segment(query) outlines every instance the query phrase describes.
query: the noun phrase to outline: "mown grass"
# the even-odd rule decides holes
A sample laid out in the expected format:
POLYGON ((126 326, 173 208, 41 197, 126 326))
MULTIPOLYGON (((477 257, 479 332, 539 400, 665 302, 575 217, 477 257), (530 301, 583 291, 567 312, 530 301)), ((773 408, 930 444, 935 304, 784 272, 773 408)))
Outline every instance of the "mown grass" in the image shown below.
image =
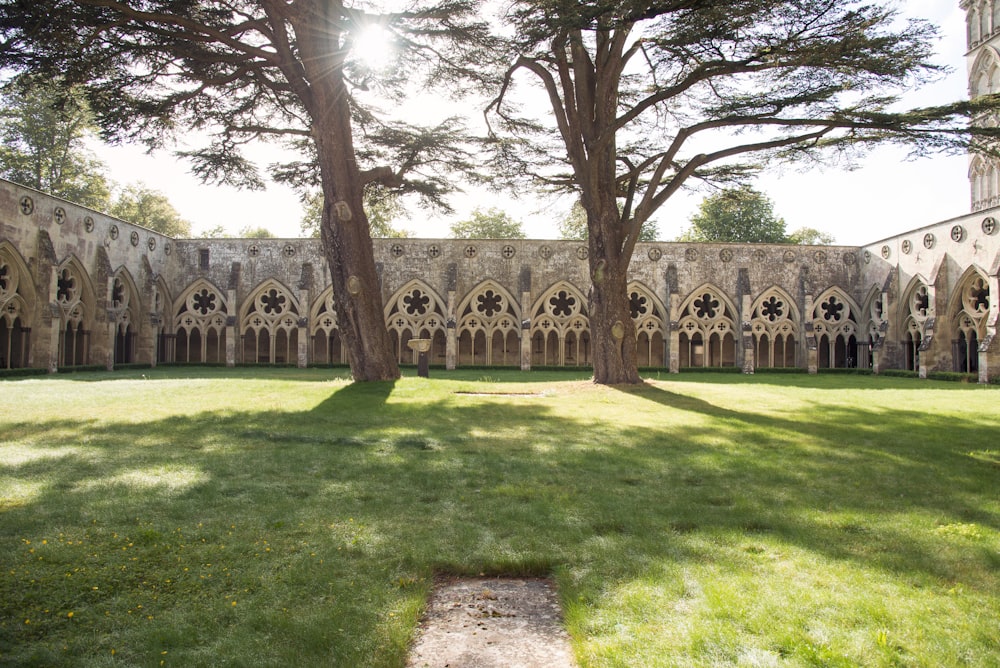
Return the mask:
POLYGON ((1000 666, 1000 395, 995 388, 872 377, 695 375, 652 378, 645 387, 624 390, 593 386, 581 375, 505 371, 435 372, 433 378, 354 386, 331 370, 165 369, 0 381, 0 664, 52 666, 175 666, 402 665, 435 572, 552 574, 558 584, 577 658, 582 666, 1000 666))

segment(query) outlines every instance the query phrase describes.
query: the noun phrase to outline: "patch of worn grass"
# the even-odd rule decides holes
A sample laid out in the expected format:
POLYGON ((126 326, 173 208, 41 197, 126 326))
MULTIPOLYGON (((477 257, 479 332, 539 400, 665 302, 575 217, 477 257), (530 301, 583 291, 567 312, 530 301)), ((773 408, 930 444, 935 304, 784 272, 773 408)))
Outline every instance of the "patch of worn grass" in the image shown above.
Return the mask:
POLYGON ((3 381, 6 411, 0 423, 0 663, 19 665, 401 665, 435 572, 554 574, 560 589, 578 659, 583 666, 835 665, 994 666, 1000 663, 1000 502, 998 482, 996 389, 899 379, 834 376, 662 376, 637 389, 595 387, 580 375, 507 371, 434 373, 433 378, 355 385, 327 370, 159 370, 3 381))

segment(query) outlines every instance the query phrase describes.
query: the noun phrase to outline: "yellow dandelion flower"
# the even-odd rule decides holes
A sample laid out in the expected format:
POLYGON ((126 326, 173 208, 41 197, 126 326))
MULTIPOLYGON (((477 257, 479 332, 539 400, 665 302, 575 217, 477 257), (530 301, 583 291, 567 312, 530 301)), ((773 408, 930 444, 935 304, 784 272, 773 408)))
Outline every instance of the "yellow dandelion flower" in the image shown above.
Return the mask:
POLYGON ((72 618, 74 616, 74 612, 70 611, 67 615, 68 618, 72 618))

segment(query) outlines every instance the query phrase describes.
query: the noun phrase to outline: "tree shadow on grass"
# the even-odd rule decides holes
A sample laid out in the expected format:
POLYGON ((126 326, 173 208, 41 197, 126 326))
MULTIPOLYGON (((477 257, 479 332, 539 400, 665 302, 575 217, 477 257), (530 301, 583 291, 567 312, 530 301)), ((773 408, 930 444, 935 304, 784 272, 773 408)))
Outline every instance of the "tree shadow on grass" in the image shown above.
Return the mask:
POLYGON ((730 409, 693 397, 648 386, 619 393, 619 399, 645 411, 652 401, 657 419, 640 426, 602 422, 599 405, 584 419, 558 415, 544 401, 454 401, 445 396, 405 402, 392 401, 398 383, 369 383, 341 387, 307 412, 203 412, 140 423, 102 424, 62 420, 4 425, 8 442, 31 441, 19 458, 5 459, 0 474, 10 480, 42 481, 0 509, 0 542, 12 561, 2 576, 0 646, 3 655, 56 666, 73 663, 57 647, 73 646, 72 659, 107 653, 108 647, 86 647, 93 637, 114 637, 122 660, 148 664, 165 652, 178 661, 197 664, 204 655, 275 664, 285 661, 399 666, 433 572, 558 573, 564 588, 599 606, 602 593, 686 564, 716 563, 734 571, 749 568, 725 546, 772 541, 816 554, 820 558, 911 580, 961 581, 997 605, 996 553, 979 545, 943 544, 935 525, 905 529, 892 516, 913 514, 945 525, 959 523, 1000 527, 989 502, 995 495, 996 470, 968 456, 969 450, 990 448, 995 438, 980 426, 911 411, 878 412, 825 405, 803 421, 730 409), (38 623, 29 631, 19 618, 71 605, 86 624, 78 637, 62 623, 38 623), (24 541, 48 536, 52 554, 29 553, 24 541), (68 586, 64 571, 85 567, 88 576, 68 586), (678 411, 708 418, 673 427, 678 411), (137 619, 140 603, 154 619, 137 619), (83 543, 67 547, 57 534, 83 543))

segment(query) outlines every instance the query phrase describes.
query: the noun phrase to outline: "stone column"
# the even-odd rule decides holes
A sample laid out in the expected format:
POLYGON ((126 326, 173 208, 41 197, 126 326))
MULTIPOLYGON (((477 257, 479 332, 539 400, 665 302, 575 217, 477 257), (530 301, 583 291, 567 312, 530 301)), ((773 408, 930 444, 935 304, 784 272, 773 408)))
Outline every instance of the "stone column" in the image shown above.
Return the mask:
POLYGON ((668 297, 667 307, 670 313, 667 336, 669 337, 669 373, 679 373, 679 353, 680 353, 678 320, 679 316, 679 300, 676 295, 671 293, 668 297))
MULTIPOLYGON (((937 357, 936 349, 939 344, 935 344, 936 308, 936 289, 935 284, 927 285, 928 295, 927 317, 924 322, 921 341, 919 348, 919 361, 918 374, 921 379, 926 379, 928 372, 931 368, 928 364, 928 358, 933 358, 935 365, 937 357)), ((947 345, 951 343, 946 340, 947 345)))
POLYGON ((238 312, 235 289, 230 288, 227 292, 227 310, 228 314, 226 320, 226 366, 230 368, 236 366, 236 343, 239 337, 236 312, 238 312))
POLYGON ((979 383, 988 383, 991 378, 1000 378, 1000 344, 997 340, 996 334, 1000 320, 1000 305, 994 295, 1000 295, 1000 276, 995 275, 988 277, 988 285, 990 297, 989 312, 986 317, 986 326, 985 335, 979 346, 979 383))
MULTIPOLYGON (((522 318, 519 326, 521 331, 520 338, 521 366, 521 370, 528 371, 531 369, 531 319, 522 311, 522 318)), ((522 304, 530 304, 530 293, 522 293, 522 304)))
POLYGON ((806 367, 809 374, 816 374, 818 371, 818 359, 817 350, 818 344, 812 320, 813 304, 813 295, 805 295, 805 307, 803 313, 805 335, 803 340, 805 345, 806 367))
MULTIPOLYGON (((297 323, 298 328, 297 363, 298 368, 306 368, 310 361, 310 351, 311 347, 310 326, 308 316, 301 313, 297 323)), ((309 289, 301 289, 298 296, 299 306, 300 310, 308 314, 310 308, 309 289)))
POLYGON ((751 323, 749 318, 752 314, 751 307, 751 295, 746 294, 742 297, 741 310, 741 321, 742 351, 743 355, 742 368, 743 373, 751 375, 755 373, 755 354, 751 323))
POLYGON ((447 300, 446 343, 446 370, 454 370, 457 365, 457 325, 455 315, 455 306, 456 290, 449 290, 447 300))

